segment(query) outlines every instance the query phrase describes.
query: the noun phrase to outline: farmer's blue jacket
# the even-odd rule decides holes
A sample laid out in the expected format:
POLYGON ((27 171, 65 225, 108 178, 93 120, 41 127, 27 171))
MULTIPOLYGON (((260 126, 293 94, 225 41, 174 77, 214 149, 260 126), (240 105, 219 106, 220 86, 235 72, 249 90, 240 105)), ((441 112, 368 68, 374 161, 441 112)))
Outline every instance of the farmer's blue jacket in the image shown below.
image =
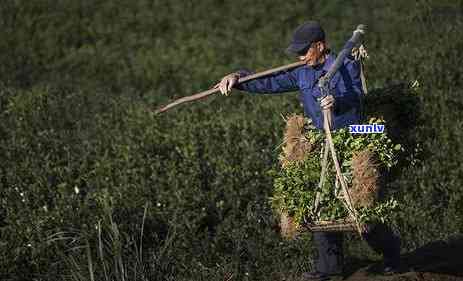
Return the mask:
MULTIPOLYGON (((238 84, 234 88, 252 93, 263 94, 269 94, 287 92, 299 90, 300 94, 300 101, 302 102, 305 114, 312 119, 314 125, 321 130, 323 129, 323 115, 317 98, 321 96, 320 88, 318 86, 318 81, 329 69, 330 65, 334 62, 336 58, 334 54, 330 53, 324 63, 314 67, 306 65, 283 71, 261 78, 238 84)), ((335 74, 330 82, 330 89, 335 99, 335 104, 333 110, 333 130, 353 124, 359 124, 361 116, 361 102, 364 96, 360 75, 360 62, 348 56, 336 74, 335 74)), ((241 77, 252 73, 246 70, 239 70, 241 77)))

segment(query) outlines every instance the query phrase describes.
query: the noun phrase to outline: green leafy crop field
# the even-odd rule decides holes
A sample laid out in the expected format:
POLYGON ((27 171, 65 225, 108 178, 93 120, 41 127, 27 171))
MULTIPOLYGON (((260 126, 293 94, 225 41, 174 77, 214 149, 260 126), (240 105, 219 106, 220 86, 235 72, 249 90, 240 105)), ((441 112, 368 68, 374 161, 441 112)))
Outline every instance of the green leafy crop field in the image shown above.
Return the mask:
MULTIPOLYGON (((269 198, 273 188, 273 179, 268 171, 277 167, 284 126, 282 115, 301 112, 296 93, 277 95, 256 95, 235 91, 228 97, 218 95, 197 103, 182 106, 158 116, 153 114, 154 109, 174 99, 208 89, 227 73, 243 68, 261 70, 295 61, 283 53, 295 28, 306 20, 317 19, 324 25, 331 48, 338 51, 359 22, 369 26, 365 44, 371 57, 366 62, 368 89, 374 93, 418 81, 416 104, 404 104, 400 111, 417 112, 415 128, 410 133, 417 143, 407 148, 411 159, 392 175, 389 192, 403 204, 394 219, 402 237, 404 252, 413 250, 429 242, 454 236, 463 230, 463 174, 462 51, 463 5, 461 1, 336 1, 256 1, 79 0, 39 1, 5 0, 0 4, 0 244, 0 280, 286 280, 312 268, 314 253, 310 234, 289 242, 280 238, 269 198)), ((349 235, 345 244, 347 256, 358 259, 379 257, 354 235, 349 235)))

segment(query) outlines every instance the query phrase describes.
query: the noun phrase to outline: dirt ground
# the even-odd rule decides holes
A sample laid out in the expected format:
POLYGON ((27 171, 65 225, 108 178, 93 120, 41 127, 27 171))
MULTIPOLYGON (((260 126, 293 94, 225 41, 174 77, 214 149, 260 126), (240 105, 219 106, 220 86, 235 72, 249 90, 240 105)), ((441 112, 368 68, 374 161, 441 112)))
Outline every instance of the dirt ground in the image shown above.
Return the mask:
MULTIPOLYGON (((386 276, 380 273, 382 268, 382 264, 375 261, 350 259, 345 266, 346 271, 344 276, 332 277, 331 281, 338 281, 342 280, 349 281, 441 281, 454 281, 463 280, 463 236, 453 238, 448 241, 436 241, 423 246, 410 253, 403 254, 401 257, 401 266, 400 271, 396 274, 386 276)), ((299 281, 305 281, 301 276, 295 276, 292 278, 284 278, 284 280, 299 281)))
POLYGON ((347 280, 351 281, 362 280, 406 281, 410 280, 425 281, 431 281, 463 280, 463 236, 451 239, 447 242, 441 241, 432 242, 414 251, 401 256, 402 268, 398 274, 387 276, 382 275, 378 273, 381 268, 381 264, 372 264, 365 266, 368 261, 358 261, 358 267, 352 266, 351 271, 342 278, 338 278, 338 280, 347 280))

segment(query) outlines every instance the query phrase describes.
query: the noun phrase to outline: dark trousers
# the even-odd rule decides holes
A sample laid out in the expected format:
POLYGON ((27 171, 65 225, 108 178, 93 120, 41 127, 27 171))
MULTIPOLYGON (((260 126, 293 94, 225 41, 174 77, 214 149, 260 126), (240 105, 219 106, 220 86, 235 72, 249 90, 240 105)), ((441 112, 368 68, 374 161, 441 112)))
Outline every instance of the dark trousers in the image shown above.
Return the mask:
MULTIPOLYGON (((318 258, 316 262, 316 268, 318 272, 329 274, 340 274, 343 270, 343 249, 342 245, 343 239, 343 232, 315 232, 313 235, 313 239, 318 251, 318 258)), ((385 224, 377 224, 372 226, 368 232, 363 234, 362 236, 369 246, 376 252, 383 255, 385 267, 386 266, 398 267, 400 262, 400 237, 396 234, 385 224)))

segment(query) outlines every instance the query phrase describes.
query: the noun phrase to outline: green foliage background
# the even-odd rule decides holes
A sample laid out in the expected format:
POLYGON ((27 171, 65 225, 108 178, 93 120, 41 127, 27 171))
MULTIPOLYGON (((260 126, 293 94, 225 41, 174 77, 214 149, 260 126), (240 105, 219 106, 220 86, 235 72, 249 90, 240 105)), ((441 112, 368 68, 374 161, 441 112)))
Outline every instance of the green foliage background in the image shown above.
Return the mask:
MULTIPOLYGON (((358 23, 365 23, 370 28, 366 43, 371 59, 366 64, 369 89, 381 89, 400 82, 420 81, 419 100, 422 111, 417 117, 418 125, 412 133, 420 146, 407 148, 420 151, 408 167, 396 172, 389 191, 406 203, 395 219, 399 224, 405 251, 461 232, 463 211, 462 174, 462 75, 461 60, 463 16, 461 1, 251 1, 81 0, 41 1, 5 0, 0 5, 0 221, 0 280, 108 280, 103 263, 98 260, 98 222, 108 226, 105 238, 112 246, 114 258, 119 257, 126 272, 113 265, 108 270, 119 280, 278 280, 311 269, 312 250, 309 235, 297 241, 283 241, 278 235, 268 199, 272 189, 272 177, 266 172, 277 165, 277 145, 281 142, 284 123, 280 115, 301 111, 295 94, 259 96, 236 92, 228 98, 218 96, 155 117, 150 110, 175 98, 207 89, 225 74, 242 67, 259 70, 292 62, 283 52, 295 27, 308 19, 319 19, 324 26, 333 49, 339 49, 358 23), (54 239, 58 232, 75 240, 54 239)), ((353 256, 379 258, 355 237, 350 237, 346 247, 353 256)), ((413 105, 407 104, 403 109, 413 111, 413 105)))

